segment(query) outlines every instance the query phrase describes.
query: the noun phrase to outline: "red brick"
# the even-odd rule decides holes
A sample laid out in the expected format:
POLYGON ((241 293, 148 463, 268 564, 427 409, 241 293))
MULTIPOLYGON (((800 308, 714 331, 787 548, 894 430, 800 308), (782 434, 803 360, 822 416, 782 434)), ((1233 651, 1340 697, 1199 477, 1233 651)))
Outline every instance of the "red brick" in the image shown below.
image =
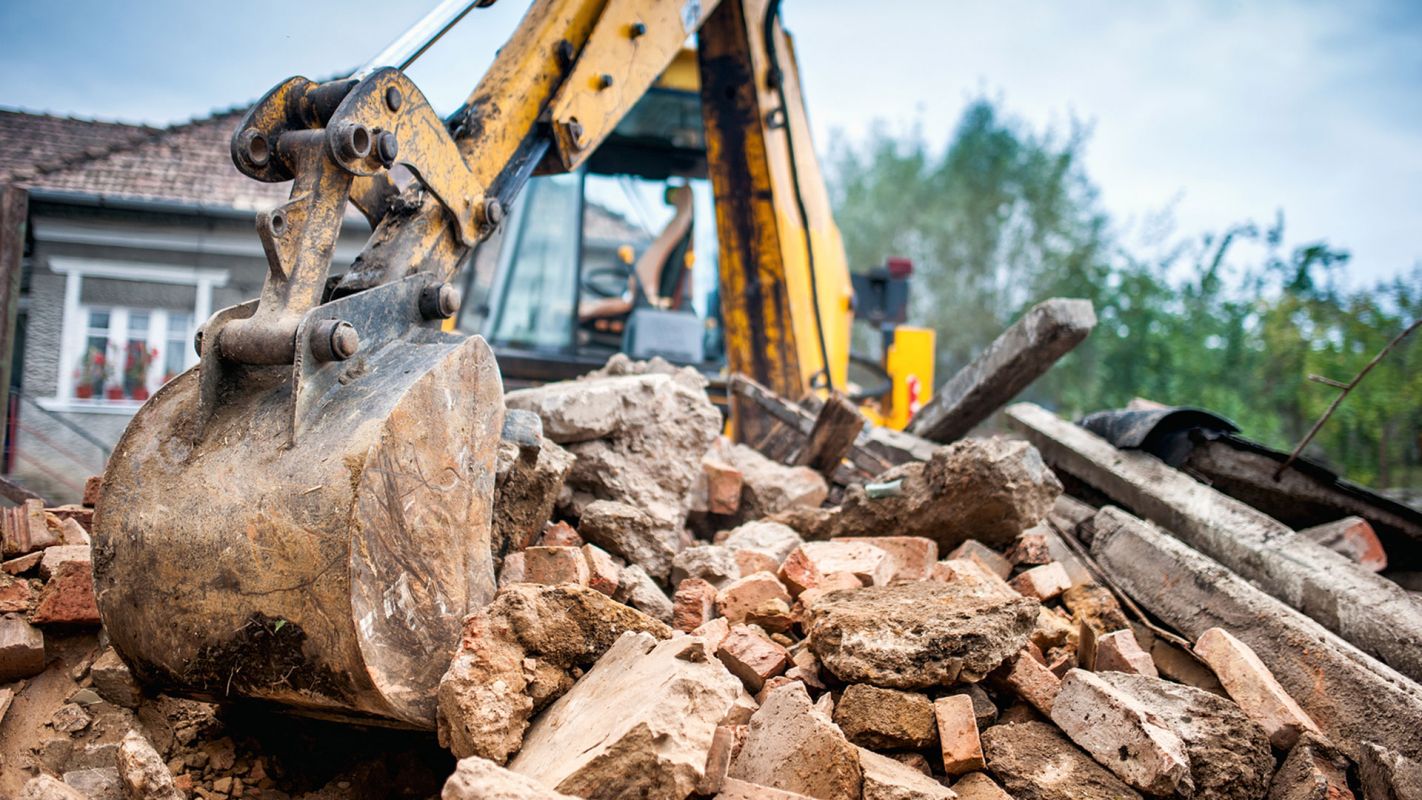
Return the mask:
POLYGON ((734 550, 733 556, 741 576, 747 576, 760 572, 776 573, 780 565, 772 555, 764 551, 752 548, 734 550))
POLYGON ((998 575, 982 565, 976 560, 970 558, 940 561, 934 567, 931 579, 943 582, 956 582, 962 584, 974 594, 981 597, 1008 600, 1017 598, 1020 594, 998 575))
POLYGON ((713 585, 701 578, 687 578, 679 583, 672 597, 673 607, 673 627, 678 630, 690 632, 696 629, 715 616, 717 591, 713 585))
POLYGON ((998 685, 1011 692, 1029 704, 1043 715, 1050 716, 1051 709, 1056 696, 1060 690, 1061 680, 1046 666, 1029 652, 1026 648, 992 675, 998 685))
POLYGON ((4 574, 0 574, 0 613, 28 613, 34 601, 33 591, 29 581, 4 574))
POLYGON ((779 598, 770 598, 746 613, 744 621, 748 624, 757 625, 772 634, 783 634, 789 632, 796 619, 787 603, 779 598))
POLYGON ((565 522, 560 521, 546 527, 542 532, 537 545, 553 547, 561 546, 568 547, 580 547, 584 544, 584 540, 572 526, 565 522))
POLYGON ((1095 648, 1095 659, 1093 667, 1095 671, 1112 671, 1159 677, 1156 667, 1150 655, 1141 648, 1133 633, 1129 628, 1106 634, 1097 638, 1095 648))
POLYGON ((753 628, 745 625, 733 625, 715 653, 732 674, 736 675, 750 692, 759 692, 768 678, 781 674, 789 663, 789 652, 782 646, 772 641, 753 628))
POLYGON ((948 555, 947 560, 971 559, 988 571, 1005 580, 1010 576, 1012 569, 1012 563, 1000 553, 974 539, 965 541, 948 555))
POLYGON ((736 748, 736 732, 733 726, 721 725, 715 729, 702 778, 697 782, 696 793, 704 795, 713 795, 719 792, 724 781, 736 748))
POLYGON ((1319 729, 1314 722, 1282 687, 1251 648, 1221 628, 1211 628, 1202 633, 1195 645, 1195 654, 1211 668, 1230 697, 1245 713, 1265 730, 1274 746, 1282 750, 1291 749, 1304 732, 1319 734, 1319 729))
POLYGON ((1047 537, 1039 528, 1033 528, 1025 531, 1017 538, 1004 556, 1014 565, 1025 567, 1038 566, 1050 563, 1054 560, 1049 547, 1047 537))
POLYGON ((944 696, 934 701, 934 709, 944 770, 947 774, 955 776, 983 769, 986 765, 981 745, 972 698, 966 694, 944 696))
POLYGON ((498 586, 501 588, 516 583, 525 582, 526 566, 524 551, 517 551, 506 554, 503 560, 498 577, 498 586))
POLYGON ((769 599, 780 599, 788 603, 791 598, 776 576, 770 572, 758 572, 738 579, 724 586, 717 595, 717 610, 733 625, 743 622, 747 613, 769 599))
POLYGON ((780 566, 777 574, 791 595, 797 597, 805 590, 817 587, 823 579, 823 575, 801 548, 795 548, 780 566))
POLYGON ((856 576, 865 585, 886 585, 893 576, 894 565, 887 551, 874 545, 861 542, 842 541, 808 542, 801 546, 805 554, 821 573, 848 572, 856 576))
POLYGON ((86 507, 92 508, 96 506, 99 500, 102 488, 102 475, 95 475, 87 477, 84 487, 82 497, 82 505, 86 507))
POLYGON ((85 624, 100 624, 100 619, 95 600, 90 564, 86 561, 67 561, 60 565, 41 591, 38 603, 31 619, 34 623, 85 624))
POLYGON ((1343 519, 1299 531, 1299 535, 1331 549, 1373 572, 1379 572, 1387 568, 1387 555, 1371 525, 1361 517, 1351 516, 1343 519))
POLYGON ((38 566, 43 556, 43 552, 39 551, 5 561, 0 566, 0 571, 13 575, 19 575, 30 571, 38 566))
POLYGON ((739 510, 743 484, 743 476, 740 470, 722 461, 708 457, 703 459, 702 463, 707 485, 707 509, 709 513, 727 515, 734 514, 739 510))
POLYGON ((1053 599, 1071 587, 1071 580, 1064 567, 1058 561, 1028 569, 1012 579, 1009 584, 1022 595, 1043 601, 1053 599))
POLYGON ((612 596, 616 591, 620 582, 620 568, 611 555, 595 545, 589 543, 584 545, 580 548, 588 566, 589 574, 588 586, 608 596, 612 596))
POLYGON ((857 542, 866 543, 884 550, 889 556, 892 566, 891 582, 918 581, 930 578, 935 564, 938 559, 938 544, 929 538, 910 536, 883 536, 881 537, 840 537, 830 541, 857 542))
POLYGON ((758 704, 763 704, 770 693, 779 688, 788 684, 797 682, 797 679, 788 676, 788 674, 781 674, 766 679, 762 687, 756 695, 755 699, 758 704))
POLYGON ((579 548, 568 546, 539 546, 527 548, 524 552, 525 578, 527 582, 553 585, 568 583, 587 586, 590 579, 589 565, 585 556, 579 548))

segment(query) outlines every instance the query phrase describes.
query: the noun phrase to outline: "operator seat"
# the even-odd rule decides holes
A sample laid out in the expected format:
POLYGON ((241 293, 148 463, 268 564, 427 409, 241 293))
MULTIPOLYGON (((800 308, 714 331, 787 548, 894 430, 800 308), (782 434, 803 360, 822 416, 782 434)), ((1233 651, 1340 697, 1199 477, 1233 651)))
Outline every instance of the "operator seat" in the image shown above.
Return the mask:
POLYGON ((688 186, 677 186, 668 190, 668 201, 676 208, 672 218, 636 261, 629 277, 630 291, 622 296, 593 299, 579 304, 579 320, 585 323, 601 319, 626 317, 641 300, 653 308, 667 308, 675 301, 685 270, 686 253, 689 245, 693 214, 692 193, 688 186))

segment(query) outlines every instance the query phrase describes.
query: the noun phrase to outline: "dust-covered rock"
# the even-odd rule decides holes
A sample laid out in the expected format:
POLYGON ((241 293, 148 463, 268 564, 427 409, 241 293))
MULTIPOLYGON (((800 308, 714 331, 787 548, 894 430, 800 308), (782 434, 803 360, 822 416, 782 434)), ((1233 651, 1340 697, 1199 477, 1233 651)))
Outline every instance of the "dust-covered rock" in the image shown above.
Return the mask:
POLYGON ((574 457, 551 440, 544 437, 536 454, 531 457, 524 455, 514 443, 501 440, 497 453, 495 490, 491 539, 491 549, 497 564, 509 551, 520 550, 530 545, 549 519, 565 480, 574 463, 574 457))
POLYGON ((807 630, 810 644, 823 666, 840 680, 901 689, 922 689, 978 680, 1025 646, 1037 616, 1037 601, 1022 597, 982 597, 955 583, 919 582, 832 592, 816 599, 809 611, 811 618, 807 630))
POLYGON ((184 795, 175 787, 173 777, 162 758, 144 736, 136 731, 130 731, 123 739, 117 750, 117 762, 120 778, 130 798, 137 800, 184 800, 184 795))
POLYGON ((1141 796, 1072 743, 1052 725, 1038 722, 1021 722, 992 726, 982 733, 982 741, 989 768, 1015 800, 1140 800, 1141 796))
POLYGON ((813 706, 802 683, 792 682, 771 692, 759 710, 752 716, 746 740, 731 765, 727 777, 825 800, 860 797, 863 779, 857 748, 847 740, 836 725, 812 711, 813 706))
POLYGON ((477 756, 461 759, 444 786, 441 795, 441 800, 575 800, 572 796, 553 791, 534 780, 506 769, 491 761, 477 756))
POLYGON ((862 486, 849 487, 833 524, 834 536, 865 536, 880 535, 921 536, 935 540, 944 553, 972 538, 1000 548, 1013 542, 1022 531, 1038 523, 1050 511, 1063 486, 1030 443, 996 438, 965 439, 935 450, 929 462, 915 462, 897 466, 876 477, 875 483, 899 483, 899 493, 871 499, 862 486))
POLYGON ((628 633, 615 643, 571 690, 548 708, 531 727, 522 749, 510 764, 510 769, 562 792, 586 798, 685 798, 701 783, 717 726, 731 709, 741 691, 741 684, 706 649, 706 642, 696 637, 681 637, 660 643, 645 633, 628 633))
POLYGON ((679 536, 675 530, 636 508, 624 503, 609 501, 596 501, 585 507, 579 525, 579 532, 584 539, 625 560, 631 564, 638 565, 657 580, 667 581, 680 543, 679 536))

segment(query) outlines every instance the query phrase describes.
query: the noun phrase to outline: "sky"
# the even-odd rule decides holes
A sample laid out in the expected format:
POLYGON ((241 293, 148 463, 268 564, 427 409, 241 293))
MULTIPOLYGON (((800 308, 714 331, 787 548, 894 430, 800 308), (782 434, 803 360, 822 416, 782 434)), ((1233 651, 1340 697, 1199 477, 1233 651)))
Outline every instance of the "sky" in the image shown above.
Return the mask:
MULTIPOLYGON (((1268 224, 1282 208, 1291 245, 1323 239, 1354 254, 1344 280, 1355 287, 1401 274, 1422 261, 1422 2, 1395 0, 1140 3, 1123 0, 996 0, 992 3, 822 0, 786 0, 783 11, 795 43, 817 145, 824 150, 832 138, 862 139, 875 123, 904 132, 917 125, 931 141, 947 142, 966 103, 985 95, 1030 126, 1065 131, 1073 119, 1091 127, 1085 165, 1122 232, 1139 231, 1147 220, 1169 211, 1176 235, 1193 236, 1249 219, 1268 224)), ((290 74, 318 78, 343 74, 377 52, 433 4, 366 0, 220 3, 3 0, 0 4, 0 73, 11 77, 0 93, 0 106, 163 125, 251 101, 290 74)), ((454 108, 472 88, 527 6, 516 0, 502 0, 490 9, 477 9, 410 69, 411 76, 441 112, 454 108)))

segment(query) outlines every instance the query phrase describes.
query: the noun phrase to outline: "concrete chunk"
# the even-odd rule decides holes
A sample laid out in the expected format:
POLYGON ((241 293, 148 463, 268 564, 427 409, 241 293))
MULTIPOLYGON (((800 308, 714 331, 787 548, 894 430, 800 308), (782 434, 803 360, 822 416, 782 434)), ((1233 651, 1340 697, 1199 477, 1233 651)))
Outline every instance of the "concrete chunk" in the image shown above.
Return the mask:
POLYGON ((736 552, 729 548, 719 545, 695 545, 682 550, 674 556, 671 574, 671 584, 676 585, 688 578, 698 578, 704 580, 718 588, 742 576, 736 560, 736 552))
POLYGON ((764 520, 754 520, 722 534, 717 535, 717 543, 733 550, 753 549, 763 551, 780 563, 797 547, 803 544, 803 540, 795 530, 781 523, 764 520))
POLYGON ((660 525, 655 518, 627 504, 609 501, 596 501, 586 506, 580 519, 579 532, 584 539, 625 560, 630 564, 639 566, 656 579, 664 581, 669 577, 676 550, 674 546, 675 536, 670 530, 660 525))
POLYGON ((525 581, 553 585, 567 583, 585 586, 589 585, 590 575, 588 561, 580 549, 566 546, 539 546, 528 548, 524 551, 525 581))
POLYGON ((810 699, 801 683, 791 683, 771 693, 759 711, 752 717, 746 741, 732 764, 728 777, 785 790, 824 800, 861 797, 863 778, 858 751, 834 724, 813 713, 810 699))
POLYGON ((727 454, 734 468, 740 471, 742 478, 742 492, 737 514, 741 519, 756 520, 787 509, 799 507, 815 508, 823 503, 828 494, 828 485, 823 476, 809 467, 784 465, 767 458, 753 449, 742 444, 737 444, 727 450, 727 454))
POLYGON ((1265 730, 1274 746, 1286 750, 1292 747, 1303 732, 1319 733, 1317 725, 1283 688, 1251 648, 1221 628, 1212 628, 1202 633, 1195 645, 1195 652, 1215 673, 1221 684, 1238 705, 1265 730))
POLYGON ((1052 725, 1037 721, 995 725, 983 732, 982 740, 990 771, 1002 782, 1005 789, 1017 800, 1141 800, 1139 794, 1073 744, 1052 725))
POLYGON ((981 772, 975 772, 963 776, 953 785, 953 789, 960 800, 1014 800, 1004 791, 987 775, 981 772))
POLYGON ((1335 749, 1312 734, 1304 733, 1291 750, 1271 782, 1267 800, 1352 800, 1354 796, 1346 780, 1350 762, 1335 749))
POLYGON ((669 623, 673 620, 673 603, 641 565, 632 564, 620 571, 618 588, 614 594, 614 599, 630 606, 656 619, 669 623))
POLYGON ((49 775, 40 774, 26 782, 18 800, 89 800, 84 794, 49 775))
POLYGON ((175 786, 173 777, 162 758, 143 735, 135 731, 129 731, 117 748, 117 763, 120 778, 130 797, 146 800, 184 800, 184 796, 175 786))
POLYGON ((1189 759, 1183 741, 1130 695, 1114 688, 1092 673, 1082 670, 1071 670, 1064 680, 1052 708, 1051 718, 1073 741, 1128 784, 1148 794, 1163 795, 1179 793, 1186 796, 1193 795, 1194 788, 1189 759))
POLYGON ((970 538, 991 546, 1007 546, 1024 530, 1044 519, 1063 488, 1036 450, 1024 442, 992 438, 963 440, 935 450, 930 460, 899 465, 876 477, 876 483, 900 481, 900 492, 895 496, 870 498, 861 485, 848 488, 839 513, 832 521, 835 536, 900 535, 932 538, 942 550, 951 550, 970 538))
POLYGON ((954 800, 957 796, 954 792, 927 775, 897 760, 861 747, 858 751, 863 775, 862 800, 954 800))
POLYGON ((445 783, 441 795, 441 800, 576 800, 573 796, 556 792, 529 778, 510 771, 489 760, 475 756, 461 759, 456 766, 456 770, 445 783))
POLYGON ((1007 558, 975 539, 969 539, 950 552, 947 560, 968 559, 975 561, 986 570, 1005 580, 1011 573, 1013 565, 1007 558))
POLYGON ((42 632, 19 617, 3 616, 0 620, 0 682, 7 682, 36 675, 44 670, 45 660, 44 638, 42 632))
POLYGON ((705 777, 705 768, 717 726, 731 708, 742 686, 706 649, 704 642, 694 637, 680 637, 660 643, 647 634, 628 633, 618 640, 572 688, 535 720, 509 769, 562 792, 586 798, 641 797, 684 797, 692 793, 705 777))
POLYGON ((766 786, 756 784, 728 777, 724 780, 720 791, 716 796, 716 800, 808 800, 806 795, 766 786))
POLYGON ((1412 682, 1214 562, 1153 527, 1115 508, 1104 508, 1092 522, 1091 553, 1113 581, 1149 611, 1188 637, 1198 637, 1211 627, 1224 627, 1256 651, 1280 684, 1344 753, 1356 761, 1369 741, 1410 758, 1422 759, 1422 691, 1412 682))
POLYGON ((982 598, 954 583, 920 582, 871 587, 823 595, 810 608, 812 618, 808 625, 808 639, 823 666, 839 679, 901 689, 921 689, 980 679, 1025 644, 1036 618, 1038 603, 1028 598, 982 598))
POLYGON ((935 731, 934 705, 924 694, 882 688, 866 684, 851 684, 845 688, 834 708, 833 719, 850 741, 858 745, 879 749, 921 749, 933 744, 935 731))

